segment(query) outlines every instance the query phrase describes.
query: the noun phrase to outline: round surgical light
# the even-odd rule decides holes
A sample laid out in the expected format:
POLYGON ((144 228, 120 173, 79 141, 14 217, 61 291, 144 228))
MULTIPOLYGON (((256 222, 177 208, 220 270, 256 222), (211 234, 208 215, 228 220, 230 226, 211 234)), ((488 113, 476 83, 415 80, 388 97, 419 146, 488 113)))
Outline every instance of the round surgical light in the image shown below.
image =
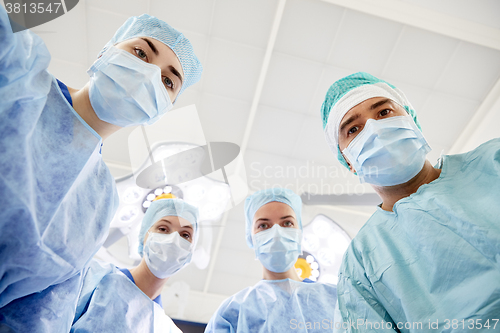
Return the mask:
POLYGON ((141 188, 134 186, 127 188, 123 193, 121 197, 121 200, 126 204, 132 204, 136 202, 141 198, 143 194, 143 190, 141 188))
POLYGON ((294 265, 297 273, 301 279, 310 279, 314 281, 320 274, 319 266, 314 256, 307 252, 303 250, 303 254, 299 256, 299 257, 294 265))

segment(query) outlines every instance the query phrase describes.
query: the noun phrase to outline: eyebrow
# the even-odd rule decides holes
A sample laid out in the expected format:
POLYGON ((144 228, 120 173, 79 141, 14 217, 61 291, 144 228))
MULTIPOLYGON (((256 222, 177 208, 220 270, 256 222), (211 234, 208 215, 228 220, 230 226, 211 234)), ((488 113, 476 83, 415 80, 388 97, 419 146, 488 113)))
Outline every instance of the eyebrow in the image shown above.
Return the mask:
MULTIPOLYGON (((167 223, 169 223, 171 226, 172 224, 172 222, 164 218, 160 220, 167 223)), ((193 229, 192 226, 189 225, 183 226, 182 225, 179 227, 184 228, 188 228, 192 230, 193 229)))
POLYGON ((356 114, 351 116, 344 122, 342 124, 340 128, 339 133, 342 133, 345 127, 347 126, 354 121, 360 117, 360 114, 358 113, 356 114))
POLYGON ((156 55, 160 54, 159 53, 156 47, 155 46, 149 39, 145 38, 140 38, 146 42, 154 53, 156 55))
POLYGON ((172 73, 179 78, 179 79, 181 83, 181 85, 183 84, 183 80, 182 76, 178 70, 174 67, 170 65, 169 68, 172 73))
POLYGON ((289 215, 279 218, 281 219, 294 218, 295 219, 293 216, 289 215))
POLYGON ((373 110, 381 106, 382 105, 387 103, 391 101, 391 100, 387 98, 382 100, 381 100, 375 103, 370 106, 370 110, 373 110))

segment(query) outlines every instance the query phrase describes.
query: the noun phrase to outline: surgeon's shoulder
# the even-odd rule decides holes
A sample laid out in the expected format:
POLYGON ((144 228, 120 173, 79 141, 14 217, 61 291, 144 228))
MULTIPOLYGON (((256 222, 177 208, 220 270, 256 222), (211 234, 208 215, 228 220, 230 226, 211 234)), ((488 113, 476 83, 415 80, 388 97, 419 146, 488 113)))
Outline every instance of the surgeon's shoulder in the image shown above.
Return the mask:
POLYGON ((500 138, 495 138, 484 143, 468 153, 462 154, 463 162, 465 166, 470 165, 477 166, 481 167, 482 171, 490 171, 496 173, 500 173, 500 138))

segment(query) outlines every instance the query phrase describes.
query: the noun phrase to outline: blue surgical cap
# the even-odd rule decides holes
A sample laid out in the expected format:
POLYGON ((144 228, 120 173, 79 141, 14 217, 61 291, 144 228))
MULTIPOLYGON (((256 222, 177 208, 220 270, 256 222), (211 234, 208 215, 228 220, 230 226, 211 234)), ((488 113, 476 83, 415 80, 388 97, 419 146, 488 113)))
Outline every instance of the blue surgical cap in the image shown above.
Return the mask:
POLYGON ((332 152, 336 153, 338 159, 341 164, 348 168, 349 167, 342 154, 338 145, 338 133, 341 120, 350 109, 362 102, 373 97, 387 97, 402 106, 413 119, 420 131, 421 127, 414 110, 407 98, 399 89, 387 82, 379 79, 365 72, 359 72, 343 78, 333 83, 326 94, 321 110, 324 131, 327 142, 332 152))
POLYGON ((246 223, 246 237, 247 245, 251 248, 253 248, 252 233, 253 218, 258 209, 264 205, 271 202, 280 202, 289 205, 295 213, 299 228, 302 230, 302 222, 301 217, 302 201, 299 195, 288 189, 282 188, 272 188, 258 191, 246 198, 244 207, 246 223))
POLYGON ((193 47, 187 38, 181 33, 165 22, 153 16, 144 14, 140 16, 130 17, 117 31, 110 41, 104 47, 100 52, 99 56, 109 47, 129 39, 140 37, 149 37, 157 40, 165 44, 175 53, 181 64, 184 75, 183 84, 178 95, 179 95, 188 87, 199 81, 202 73, 202 65, 194 53, 193 47))
POLYGON ((139 235, 139 244, 138 251, 142 258, 143 252, 143 246, 144 238, 148 230, 160 219, 167 216, 175 216, 183 218, 190 222, 193 228, 193 238, 192 243, 194 248, 198 239, 199 228, 198 221, 198 215, 199 217, 198 209, 194 206, 189 204, 181 199, 174 198, 172 199, 160 199, 152 202, 143 218, 139 235))

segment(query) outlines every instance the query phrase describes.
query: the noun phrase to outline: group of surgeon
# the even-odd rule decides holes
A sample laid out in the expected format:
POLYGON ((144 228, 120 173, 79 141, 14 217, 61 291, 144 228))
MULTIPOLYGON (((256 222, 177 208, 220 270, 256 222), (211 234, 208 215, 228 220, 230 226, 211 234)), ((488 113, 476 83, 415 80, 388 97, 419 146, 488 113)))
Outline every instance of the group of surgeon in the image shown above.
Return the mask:
MULTIPOLYGON (((119 201, 114 180, 101 157, 102 141, 123 127, 152 124, 171 109, 181 93, 199 80, 203 69, 188 39, 166 23, 148 14, 129 18, 104 47, 88 71, 91 80, 81 89, 70 88, 47 71, 51 57, 41 38, 27 30, 14 34, 6 11, 0 6, 0 211, 0 332, 180 332, 163 311, 160 294, 169 278, 190 263, 199 235, 199 209, 179 198, 156 199, 147 210, 140 228, 139 249, 142 259, 138 266, 129 270, 91 259, 105 240, 119 201)), ((425 157, 430 150, 414 110, 404 94, 394 86, 367 73, 356 73, 335 82, 328 90, 321 111, 325 139, 338 160, 376 191, 383 202, 354 238, 344 255, 337 286, 299 278, 293 265, 302 252, 301 198, 289 189, 273 188, 255 192, 245 200, 246 242, 263 266, 263 280, 225 300, 209 322, 205 332, 312 332, 335 331, 362 332, 452 332, 500 330, 500 139, 492 140, 465 154, 442 156, 434 167, 425 157)))

